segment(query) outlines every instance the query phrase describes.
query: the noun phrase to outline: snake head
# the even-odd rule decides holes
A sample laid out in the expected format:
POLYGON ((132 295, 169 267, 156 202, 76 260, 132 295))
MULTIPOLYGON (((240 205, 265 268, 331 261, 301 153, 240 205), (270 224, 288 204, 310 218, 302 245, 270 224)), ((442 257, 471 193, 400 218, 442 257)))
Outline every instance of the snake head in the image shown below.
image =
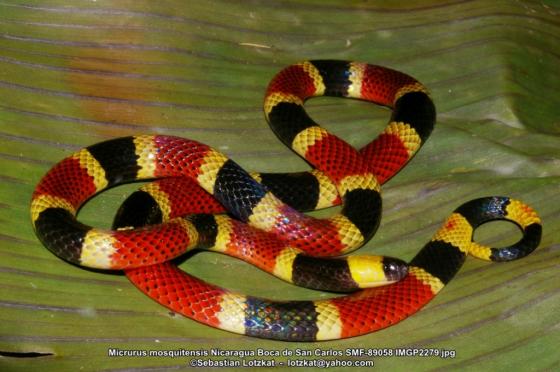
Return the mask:
POLYGON ((396 258, 382 256, 360 255, 347 257, 348 264, 352 278, 358 284, 359 288, 367 288, 381 286, 396 282, 404 278, 408 272, 408 266, 406 262, 396 258))

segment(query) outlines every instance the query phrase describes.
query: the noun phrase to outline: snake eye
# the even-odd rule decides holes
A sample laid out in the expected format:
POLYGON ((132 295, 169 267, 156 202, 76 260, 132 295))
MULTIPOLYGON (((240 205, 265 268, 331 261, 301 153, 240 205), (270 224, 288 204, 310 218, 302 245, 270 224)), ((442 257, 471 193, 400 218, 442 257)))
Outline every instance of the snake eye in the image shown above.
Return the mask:
POLYGON ((399 259, 390 257, 383 257, 383 269, 386 277, 388 281, 398 281, 402 279, 407 275, 408 271, 408 267, 407 263, 399 259))

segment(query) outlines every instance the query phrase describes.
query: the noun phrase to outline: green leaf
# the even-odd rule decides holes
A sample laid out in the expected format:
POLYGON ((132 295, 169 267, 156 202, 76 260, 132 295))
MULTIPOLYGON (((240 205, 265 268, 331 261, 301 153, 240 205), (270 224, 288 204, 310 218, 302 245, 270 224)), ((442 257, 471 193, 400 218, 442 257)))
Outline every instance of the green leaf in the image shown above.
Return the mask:
MULTIPOLYGON (((433 0, 429 1, 318 1, 108 1, 1 1, 0 6, 0 370, 137 370, 187 367, 192 357, 109 356, 109 348, 136 351, 163 350, 297 350, 346 350, 350 348, 435 348, 455 351, 455 357, 336 357, 340 360, 374 360, 376 367, 421 370, 456 367, 478 370, 530 368, 541 371, 558 366, 559 263, 560 219, 558 184, 560 177, 560 108, 558 67, 560 56, 560 8, 557 1, 535 2, 433 0), (56 162, 78 148, 113 137, 145 133, 167 133, 196 139, 222 150, 250 171, 299 171, 308 165, 279 142, 264 120, 261 104, 268 81, 283 67, 301 60, 321 58, 355 60, 389 66, 415 76, 430 89, 438 110, 438 124, 426 145, 406 169, 384 186, 384 215, 378 234, 359 251, 410 259, 429 239, 449 213, 464 201, 491 194, 508 195, 528 202, 539 212, 545 225, 542 246, 527 258, 504 265, 469 259, 456 278, 423 310, 394 327, 358 338, 313 344, 298 344, 259 340, 210 328, 169 312, 133 288, 123 275, 87 270, 65 263, 46 250, 33 234, 28 211, 31 194, 40 177, 56 162)), ((242 262, 205 251, 188 258, 180 266, 188 272, 233 290, 280 299, 308 299, 330 296, 288 285, 242 262)), ((357 147, 367 143, 384 127, 390 111, 362 102, 321 97, 308 103, 309 112, 316 120, 357 147)), ((137 185, 129 185, 108 191, 90 201, 79 215, 82 222, 108 227, 118 206, 137 185)), ((519 237, 512 225, 495 223, 477 233, 477 241, 501 246, 519 237)), ((292 359, 310 360, 318 357, 300 356, 292 359)), ((266 358, 284 362, 287 357, 266 358)))

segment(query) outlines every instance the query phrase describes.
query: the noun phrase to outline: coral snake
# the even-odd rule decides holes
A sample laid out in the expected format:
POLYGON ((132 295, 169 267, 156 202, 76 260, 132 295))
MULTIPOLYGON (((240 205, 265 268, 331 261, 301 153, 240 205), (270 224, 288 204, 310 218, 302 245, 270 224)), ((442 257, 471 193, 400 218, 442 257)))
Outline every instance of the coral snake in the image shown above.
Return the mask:
POLYGON ((469 201, 455 210, 433 237, 408 264, 395 258, 351 255, 340 258, 335 257, 358 248, 373 236, 379 224, 381 209, 380 185, 401 169, 417 151, 431 133, 435 120, 435 108, 424 86, 408 75, 383 67, 360 63, 329 60, 305 61, 285 68, 274 77, 267 90, 264 103, 265 116, 279 138, 312 165, 313 171, 289 174, 249 174, 224 155, 205 145, 192 140, 164 135, 124 137, 89 146, 60 161, 41 179, 32 196, 31 215, 36 234, 46 247, 59 257, 77 265, 105 269, 123 269, 130 280, 142 291, 171 310, 213 327, 251 336, 292 341, 309 341, 345 338, 364 334, 395 324, 417 311, 433 298, 456 274, 469 254, 486 260, 497 261, 515 260, 532 252, 540 243, 541 225, 538 215, 525 203, 506 197, 487 197, 469 201), (287 281, 308 287, 352 293, 339 297, 316 301, 276 301, 239 294, 207 283, 184 273, 170 260, 194 248, 217 251, 241 258, 287 281), (359 151, 315 123, 306 113, 303 106, 306 99, 322 95, 362 99, 392 108, 392 116, 387 126, 376 139, 359 151), (117 213, 113 230, 93 228, 77 221, 76 212, 85 201, 100 191, 121 183, 158 178, 130 196, 117 213), (520 241, 507 248, 489 248, 473 241, 473 232, 480 225, 491 220, 508 220, 518 225, 524 234, 520 241), (341 204, 341 211, 328 219, 316 219, 299 212, 341 204))

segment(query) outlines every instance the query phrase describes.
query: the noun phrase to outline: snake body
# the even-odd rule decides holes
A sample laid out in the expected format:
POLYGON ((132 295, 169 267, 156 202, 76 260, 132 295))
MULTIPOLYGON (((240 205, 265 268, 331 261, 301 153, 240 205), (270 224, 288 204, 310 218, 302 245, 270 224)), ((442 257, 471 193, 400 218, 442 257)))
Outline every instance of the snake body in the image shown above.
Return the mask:
POLYGON ((407 163, 431 133, 435 119, 435 110, 424 86, 408 75, 383 67, 351 62, 323 60, 305 62, 287 67, 274 77, 267 90, 264 104, 266 117, 278 137, 311 164, 316 170, 295 174, 249 174, 221 153, 196 141, 170 136, 139 136, 114 139, 84 148, 58 163, 40 181, 32 197, 31 214, 36 233, 46 247, 63 259, 84 266, 108 269, 124 269, 129 279, 144 292, 168 308, 208 325, 251 336, 294 341, 328 340, 355 336, 389 326, 416 312, 440 291, 459 269, 468 253, 492 261, 512 260, 525 256, 537 247, 541 233, 540 220, 534 211, 522 202, 504 197, 489 197, 468 202, 456 210, 432 239, 407 266, 401 260, 376 256, 318 259, 309 256, 336 256, 356 249, 373 236, 379 224, 381 209, 380 186, 407 163), (345 291, 399 281, 389 286, 363 289, 349 295, 327 300, 278 302, 238 294, 201 281, 182 272, 169 260, 193 248, 206 248, 243 258, 287 281, 315 288, 345 291), (306 99, 320 95, 339 96, 368 100, 393 109, 388 126, 376 139, 359 151, 319 126, 306 113, 303 106, 306 99), (84 225, 76 220, 77 209, 89 198, 104 189, 121 183, 154 178, 163 178, 130 198, 119 212, 113 230, 107 231, 84 225), (523 238, 511 247, 494 249, 472 242, 473 230, 483 222, 503 218, 517 223, 523 231, 523 238), (314 219, 298 211, 318 208, 342 203, 341 212, 327 219, 314 219), (214 215, 225 210, 232 216, 214 215))

